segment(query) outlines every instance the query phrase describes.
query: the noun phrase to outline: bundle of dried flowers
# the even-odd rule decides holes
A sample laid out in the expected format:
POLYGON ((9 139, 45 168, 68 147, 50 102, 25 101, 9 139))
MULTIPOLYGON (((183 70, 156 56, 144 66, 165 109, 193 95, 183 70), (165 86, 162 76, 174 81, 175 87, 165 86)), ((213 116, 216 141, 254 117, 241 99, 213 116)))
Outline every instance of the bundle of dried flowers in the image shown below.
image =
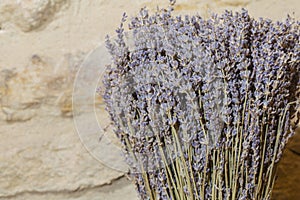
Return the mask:
POLYGON ((172 17, 172 9, 161 9, 151 16, 144 7, 137 17, 133 18, 129 26, 132 32, 133 47, 126 42, 123 24, 126 18, 125 13, 121 25, 117 30, 117 39, 113 40, 107 38, 107 47, 111 54, 113 63, 108 67, 104 82, 106 90, 104 96, 110 115, 115 127, 115 132, 122 143, 126 160, 130 167, 130 171, 141 199, 174 199, 178 200, 231 199, 270 199, 276 173, 276 167, 286 143, 295 131, 290 122, 290 118, 297 108, 297 90, 299 89, 300 63, 299 23, 288 17, 285 22, 273 22, 267 19, 256 20, 250 17, 245 9, 237 13, 227 11, 221 16, 214 15, 205 20, 199 16, 172 17))

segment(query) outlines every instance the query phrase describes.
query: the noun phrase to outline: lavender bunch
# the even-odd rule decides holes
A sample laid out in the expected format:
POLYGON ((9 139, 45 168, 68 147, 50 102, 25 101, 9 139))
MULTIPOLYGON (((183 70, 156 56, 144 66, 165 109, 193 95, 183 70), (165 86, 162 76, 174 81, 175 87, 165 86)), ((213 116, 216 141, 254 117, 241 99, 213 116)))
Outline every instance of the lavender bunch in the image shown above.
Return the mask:
POLYGON ((159 10, 151 16, 147 9, 143 8, 138 15, 130 21, 129 28, 132 33, 132 41, 126 41, 125 33, 123 25, 127 17, 124 13, 121 25, 117 30, 117 37, 114 41, 107 36, 106 45, 112 57, 112 64, 107 69, 104 80, 105 90, 104 97, 110 117, 114 124, 116 134, 122 144, 125 159, 130 167, 130 171, 141 199, 220 200, 253 199, 270 199, 276 175, 276 168, 288 139, 294 134, 295 127, 291 124, 290 119, 299 106, 299 99, 300 66, 299 23, 289 17, 283 22, 276 22, 266 19, 256 20, 250 17, 246 9, 236 13, 227 11, 220 16, 213 15, 208 19, 204 19, 199 16, 172 16, 172 8, 159 10))

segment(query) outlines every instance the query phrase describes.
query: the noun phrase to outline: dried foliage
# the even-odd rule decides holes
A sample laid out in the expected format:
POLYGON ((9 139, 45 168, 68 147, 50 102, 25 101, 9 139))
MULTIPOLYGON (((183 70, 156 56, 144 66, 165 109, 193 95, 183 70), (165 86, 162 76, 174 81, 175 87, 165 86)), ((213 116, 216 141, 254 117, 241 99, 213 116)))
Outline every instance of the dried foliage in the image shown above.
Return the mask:
POLYGON ((129 25, 132 35, 131 47, 126 40, 123 24, 126 18, 125 13, 121 25, 117 30, 117 38, 113 40, 107 38, 107 47, 111 54, 113 63, 107 68, 104 82, 106 90, 104 96, 110 115, 115 127, 115 132, 123 145, 124 155, 131 169, 130 175, 134 178, 136 187, 141 199, 180 199, 199 200, 210 199, 214 200, 229 199, 270 199, 272 189, 276 174, 276 167, 287 141, 294 133, 295 128, 290 123, 290 118, 299 104, 297 100, 299 85, 299 48, 299 23, 289 17, 283 22, 273 22, 267 19, 256 20, 250 17, 245 9, 236 13, 227 11, 221 16, 213 15, 208 19, 204 19, 199 16, 172 16, 172 9, 161 9, 151 16, 144 7, 137 17, 133 18, 129 25))

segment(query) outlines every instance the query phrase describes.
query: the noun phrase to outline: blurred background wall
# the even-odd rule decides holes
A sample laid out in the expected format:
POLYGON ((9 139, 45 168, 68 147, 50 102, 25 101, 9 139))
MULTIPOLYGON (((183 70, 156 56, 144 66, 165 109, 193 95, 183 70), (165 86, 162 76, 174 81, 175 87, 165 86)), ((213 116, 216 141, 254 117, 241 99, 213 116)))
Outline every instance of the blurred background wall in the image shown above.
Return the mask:
MULTIPOLYGON (((125 10, 129 17, 135 15, 141 7, 148 6, 151 10, 155 10, 157 5, 161 7, 169 5, 167 0, 153 1, 147 0, 9 0, 0 0, 0 199, 36 199, 43 200, 54 199, 59 200, 80 199, 84 200, 125 199, 136 199, 133 186, 128 182, 123 173, 111 169, 92 157, 82 145, 74 127, 72 109, 72 96, 73 82, 77 71, 88 53, 102 44, 106 34, 114 34, 114 30, 119 24, 122 15, 125 10)), ((212 11, 219 13, 225 9, 238 10, 243 7, 247 8, 253 17, 266 17, 276 20, 282 20, 289 14, 299 21, 300 15, 300 0, 177 0, 174 12, 183 14, 198 13, 206 18, 212 11)), ((300 189, 300 138, 298 133, 287 149, 279 169, 279 177, 275 186, 274 199, 300 199, 299 193, 300 189)), ((105 115, 104 110, 99 106, 99 113, 105 115)), ((109 124, 107 118, 104 123, 109 124)), ((100 106, 103 101, 99 100, 100 106)))

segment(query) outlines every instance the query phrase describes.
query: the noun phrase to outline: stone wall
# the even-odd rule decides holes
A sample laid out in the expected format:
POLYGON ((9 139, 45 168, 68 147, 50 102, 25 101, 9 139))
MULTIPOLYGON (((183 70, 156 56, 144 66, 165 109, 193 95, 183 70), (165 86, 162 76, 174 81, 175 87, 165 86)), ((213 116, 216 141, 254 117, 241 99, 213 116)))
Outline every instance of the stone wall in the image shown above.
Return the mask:
MULTIPOLYGON (((124 11, 130 16, 134 15, 142 7, 146 5, 153 11, 157 5, 166 6, 169 1, 133 0, 96 0, 92 1, 78 0, 0 0, 0 7, 0 175, 0 199, 93 199, 97 200, 108 199, 136 199, 134 189, 124 177, 124 173, 110 168, 93 157, 83 146, 74 125, 72 107, 72 98, 73 84, 80 66, 89 53, 102 45, 106 34, 113 34, 124 11)), ((245 6, 253 17, 268 17, 274 19, 283 19, 288 13, 292 14, 296 19, 300 19, 300 6, 298 0, 288 0, 284 1, 270 0, 177 0, 175 12, 184 14, 189 13, 198 13, 205 17, 212 11, 219 12, 225 9, 237 10, 245 6)), ((277 191, 276 195, 277 199, 284 199, 285 190, 291 195, 289 199, 298 199, 296 191, 300 189, 296 184, 300 179, 300 161, 299 136, 297 135, 287 151, 280 170, 281 175, 278 179, 288 185, 276 185, 277 191)), ((103 108, 101 99, 97 99, 97 113, 100 117, 103 128, 110 124, 103 108)))

